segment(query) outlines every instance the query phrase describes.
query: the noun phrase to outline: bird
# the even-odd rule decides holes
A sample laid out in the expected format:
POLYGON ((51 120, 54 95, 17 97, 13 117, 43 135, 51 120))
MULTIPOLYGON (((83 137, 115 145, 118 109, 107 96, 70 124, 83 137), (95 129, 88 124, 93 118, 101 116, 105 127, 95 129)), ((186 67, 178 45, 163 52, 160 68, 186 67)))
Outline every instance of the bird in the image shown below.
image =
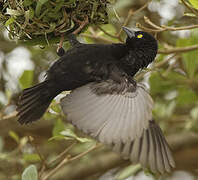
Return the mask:
POLYGON ((152 117, 153 101, 151 97, 143 84, 136 81, 134 77, 137 72, 140 71, 154 61, 158 50, 158 44, 156 39, 149 33, 142 31, 135 31, 127 27, 122 27, 127 36, 125 43, 99 44, 87 44, 79 42, 74 34, 68 35, 68 39, 71 45, 70 49, 66 51, 61 47, 58 53, 60 57, 48 70, 44 81, 30 88, 24 89, 18 101, 17 114, 19 123, 26 124, 39 120, 45 112, 53 99, 55 97, 63 91, 72 91, 60 100, 60 105, 63 112, 66 116, 67 121, 86 134, 96 139, 100 142, 112 148, 112 150, 118 153, 125 159, 130 159, 132 163, 140 163, 143 168, 148 168, 155 173, 168 173, 176 166, 169 146, 160 128, 152 117))

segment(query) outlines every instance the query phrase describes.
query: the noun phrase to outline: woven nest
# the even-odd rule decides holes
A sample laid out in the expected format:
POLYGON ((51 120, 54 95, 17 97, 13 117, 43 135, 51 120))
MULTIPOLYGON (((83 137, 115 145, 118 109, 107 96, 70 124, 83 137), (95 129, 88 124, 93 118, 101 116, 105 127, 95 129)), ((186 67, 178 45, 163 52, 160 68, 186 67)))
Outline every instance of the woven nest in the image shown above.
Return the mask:
POLYGON ((56 39, 63 33, 68 34, 76 30, 79 26, 78 21, 83 21, 87 16, 90 24, 104 24, 108 23, 107 4, 110 3, 106 0, 14 0, 4 0, 4 2, 0 2, 0 19, 4 26, 8 28, 9 32, 9 37, 12 39, 16 39, 27 42, 34 40, 34 44, 41 44, 40 40, 44 39, 47 41, 51 41, 52 39, 56 39))

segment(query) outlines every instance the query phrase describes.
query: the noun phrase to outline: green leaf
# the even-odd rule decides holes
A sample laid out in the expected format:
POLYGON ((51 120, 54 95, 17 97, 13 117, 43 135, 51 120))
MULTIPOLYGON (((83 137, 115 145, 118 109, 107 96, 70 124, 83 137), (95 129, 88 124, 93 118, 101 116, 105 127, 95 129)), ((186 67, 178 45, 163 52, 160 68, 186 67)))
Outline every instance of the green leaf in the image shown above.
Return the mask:
POLYGON ((20 140, 20 139, 18 135, 13 131, 9 131, 9 136, 13 138, 11 139, 14 139, 18 144, 20 140))
POLYGON ((25 7, 29 6, 35 2, 32 0, 24 0, 23 3, 23 4, 25 7))
POLYGON ((180 105, 188 105, 194 103, 196 103, 198 101, 198 97, 197 93, 192 90, 192 89, 186 87, 184 88, 185 87, 181 88, 180 87, 179 92, 177 98, 177 103, 180 105))
POLYGON ((22 75, 19 79, 19 82, 22 89, 23 89, 27 88, 31 86, 33 81, 33 75, 34 75, 32 70, 25 70, 22 75))
POLYGON ((24 154, 23 155, 23 159, 28 162, 36 162, 41 161, 40 156, 39 155, 35 153, 31 154, 26 154, 28 153, 24 154))
MULTIPOLYGON (((101 28, 104 30, 108 33, 115 36, 117 32, 115 26, 114 26, 111 24, 103 24, 105 25, 101 25, 101 28)), ((102 31, 101 31, 97 34, 100 36, 102 36, 107 39, 114 41, 116 43, 120 41, 115 37, 115 38, 110 36, 106 34, 102 31)))
POLYGON ((56 103, 52 104, 50 107, 55 113, 60 114, 61 113, 61 109, 59 105, 56 103))
POLYGON ((15 19, 12 17, 10 17, 5 23, 6 28, 7 27, 13 23, 14 21, 15 23, 15 19))
POLYGON ((76 140, 82 143, 92 142, 91 141, 93 140, 86 138, 79 137, 75 138, 78 139, 76 140))
POLYGON ((132 165, 128 166, 122 170, 116 180, 124 180, 131 176, 136 174, 141 168, 141 165, 139 164, 135 165, 132 165))
POLYGON ((64 124, 61 119, 60 119, 56 120, 56 121, 54 125, 53 130, 52 132, 53 136, 61 136, 60 133, 65 130, 65 128, 64 124))
POLYGON ((197 67, 198 63, 198 60, 195 58, 198 57, 198 52, 195 51, 195 52, 184 53, 182 56, 183 56, 183 63, 188 74, 191 79, 194 77, 197 67))
POLYGON ((29 9, 30 13, 29 17, 31 20, 34 16, 34 9, 30 7, 29 9))
POLYGON ((196 17, 196 14, 192 13, 184 13, 184 16, 192 17, 196 17))
POLYGON ((192 5, 195 9, 198 9, 198 0, 189 0, 192 5))
POLYGON ((38 173, 35 165, 31 165, 29 166, 23 171, 22 176, 22 180, 38 180, 38 173))
MULTIPOLYGON (((197 69, 198 65, 198 51, 189 51, 191 52, 182 53, 182 61, 184 65, 186 71, 190 79, 192 79, 195 75, 195 73, 198 68, 197 69)), ((198 44, 198 35, 197 31, 192 31, 191 36, 187 38, 179 39, 178 39, 176 44, 177 44, 178 47, 184 47, 198 44)))
POLYGON ((149 79, 150 86, 150 90, 152 95, 160 93, 158 94, 162 94, 169 91, 174 89, 174 86, 171 85, 173 85, 172 81, 168 79, 164 80, 160 75, 158 72, 153 72, 155 73, 152 73, 149 79))
POLYGON ((48 141, 57 140, 64 140, 66 138, 62 135, 58 135, 54 136, 48 139, 48 141))
POLYGON ((179 86, 181 84, 182 85, 189 79, 184 75, 177 72, 171 71, 171 73, 170 71, 166 77, 171 80, 173 84, 172 84, 173 86, 176 82, 179 86))
POLYGON ((64 135, 65 139, 74 139, 82 143, 88 142, 92 141, 91 140, 87 138, 83 138, 79 137, 70 129, 67 129, 63 131, 62 130, 61 135, 64 135))
POLYGON ((39 0, 37 3, 36 9, 35 12, 36 16, 38 17, 40 14, 42 6, 47 2, 49 1, 47 0, 39 0))
POLYGON ((63 6, 64 2, 65 1, 60 1, 56 3, 56 6, 54 10, 55 13, 59 12, 63 6))
POLYGON ((77 135, 70 129, 65 129, 65 130, 61 132, 61 134, 67 137, 76 138, 77 138, 77 135))

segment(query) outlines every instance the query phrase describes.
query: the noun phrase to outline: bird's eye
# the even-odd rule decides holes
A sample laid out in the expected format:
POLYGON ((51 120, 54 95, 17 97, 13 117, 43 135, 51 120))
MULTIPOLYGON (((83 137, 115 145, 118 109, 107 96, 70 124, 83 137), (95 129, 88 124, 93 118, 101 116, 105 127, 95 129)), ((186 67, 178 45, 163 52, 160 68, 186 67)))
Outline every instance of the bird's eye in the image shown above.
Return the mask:
POLYGON ((142 38, 144 36, 142 34, 138 34, 137 37, 138 38, 142 38))

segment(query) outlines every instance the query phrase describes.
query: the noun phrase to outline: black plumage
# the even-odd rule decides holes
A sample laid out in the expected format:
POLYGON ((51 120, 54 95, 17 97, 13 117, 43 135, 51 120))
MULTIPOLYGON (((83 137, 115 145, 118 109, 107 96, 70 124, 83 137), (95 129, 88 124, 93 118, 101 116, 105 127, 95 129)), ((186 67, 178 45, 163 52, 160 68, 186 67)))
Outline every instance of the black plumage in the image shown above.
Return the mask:
POLYGON ((139 162, 145 167, 150 167, 153 172, 158 171, 162 173, 169 170, 174 166, 174 162, 167 144, 158 126, 152 118, 152 99, 141 84, 135 82, 133 76, 141 69, 148 66, 154 60, 157 53, 157 42, 150 34, 140 31, 132 31, 124 26, 124 30, 127 34, 126 44, 83 44, 77 41, 73 34, 68 37, 71 44, 72 48, 66 52, 61 50, 59 54, 63 56, 52 65, 47 72, 47 76, 45 81, 33 87, 24 90, 19 100, 18 107, 18 121, 23 124, 38 120, 43 114, 54 97, 63 91, 68 90, 72 90, 71 94, 61 100, 61 106, 64 112, 67 116, 67 120, 81 130, 102 142, 113 147, 114 150, 121 153, 125 157, 129 158, 134 162, 139 162), (159 157, 159 161, 155 158, 156 153, 159 157))
MULTIPOLYGON (((133 81, 132 77, 141 69, 145 67, 154 60, 157 52, 157 42, 149 33, 139 32, 134 32, 134 36, 128 37, 125 44, 81 44, 75 39, 74 35, 70 35, 69 39, 73 47, 64 54, 51 66, 47 72, 47 77, 45 81, 31 88, 25 89, 18 103, 19 119, 19 123, 28 123, 36 120, 40 118, 54 97, 65 90, 72 90, 90 82, 108 80, 106 79, 111 79, 118 83, 119 83, 125 79, 133 81), (137 38, 138 34, 142 35, 142 38, 137 38), (28 97, 31 100, 27 101, 28 97), (34 96, 37 98, 32 98, 34 96)), ((133 34, 129 30, 125 28, 128 34, 133 34)))

